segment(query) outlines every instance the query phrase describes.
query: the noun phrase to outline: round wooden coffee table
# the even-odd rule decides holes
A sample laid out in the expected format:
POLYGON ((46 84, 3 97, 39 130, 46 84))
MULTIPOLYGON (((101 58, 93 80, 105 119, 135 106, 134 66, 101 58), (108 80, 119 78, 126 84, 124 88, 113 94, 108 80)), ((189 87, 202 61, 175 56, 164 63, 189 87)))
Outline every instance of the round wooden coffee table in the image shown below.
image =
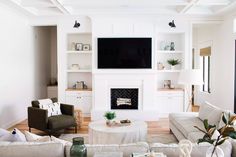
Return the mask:
POLYGON ((146 141, 147 131, 147 125, 145 122, 141 121, 132 121, 130 125, 126 126, 109 127, 107 126, 105 121, 94 121, 96 122, 91 122, 89 125, 89 143, 92 144, 118 144, 133 143, 142 141, 146 141))

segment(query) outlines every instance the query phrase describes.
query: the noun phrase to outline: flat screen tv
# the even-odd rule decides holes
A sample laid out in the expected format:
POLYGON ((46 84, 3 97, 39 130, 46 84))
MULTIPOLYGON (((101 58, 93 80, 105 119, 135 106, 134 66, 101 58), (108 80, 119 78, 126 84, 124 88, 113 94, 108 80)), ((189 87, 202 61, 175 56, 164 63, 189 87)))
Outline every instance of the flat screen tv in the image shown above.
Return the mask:
POLYGON ((151 69, 152 61, 152 39, 150 38, 98 38, 98 69, 151 69))

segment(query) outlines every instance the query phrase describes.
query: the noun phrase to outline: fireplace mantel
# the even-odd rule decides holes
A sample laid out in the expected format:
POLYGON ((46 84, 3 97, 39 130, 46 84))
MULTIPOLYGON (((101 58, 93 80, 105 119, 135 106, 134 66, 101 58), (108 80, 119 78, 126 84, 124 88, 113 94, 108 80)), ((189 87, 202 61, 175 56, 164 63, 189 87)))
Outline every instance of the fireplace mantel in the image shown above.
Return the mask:
POLYGON ((111 110, 111 101, 110 97, 112 88, 134 88, 139 89, 138 96, 139 96, 138 103, 138 110, 115 110, 117 113, 119 119, 124 119, 128 118, 135 119, 140 118, 149 120, 152 119, 156 119, 158 118, 156 112, 153 112, 153 108, 155 100, 156 87, 155 74, 146 73, 141 75, 137 74, 117 74, 111 73, 113 74, 107 74, 97 73, 95 74, 94 75, 94 99, 93 103, 92 114, 91 113, 92 120, 96 120, 103 119, 103 116, 104 112, 111 110), (154 113, 152 115, 151 112, 152 112, 154 113))

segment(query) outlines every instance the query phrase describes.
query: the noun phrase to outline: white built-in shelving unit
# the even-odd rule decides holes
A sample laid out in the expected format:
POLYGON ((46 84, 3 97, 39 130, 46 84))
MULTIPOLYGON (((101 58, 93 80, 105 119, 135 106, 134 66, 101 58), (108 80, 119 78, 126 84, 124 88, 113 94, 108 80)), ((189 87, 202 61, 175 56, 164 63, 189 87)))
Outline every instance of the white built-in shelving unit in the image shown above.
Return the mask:
POLYGON ((158 32, 156 36, 156 43, 155 47, 156 51, 156 61, 157 65, 159 63, 163 64, 164 68, 165 69, 158 69, 158 67, 156 64, 157 76, 157 88, 163 88, 163 81, 166 80, 171 80, 172 84, 178 87, 177 81, 178 81, 179 72, 185 67, 185 60, 184 62, 185 56, 186 48, 185 44, 186 36, 184 32, 158 32), (176 66, 174 71, 172 70, 170 65, 166 62, 170 59, 177 59, 181 61, 181 64, 176 66), (171 42, 174 42, 175 48, 174 50, 166 49, 165 48, 166 45, 170 45, 171 42))
POLYGON ((71 33, 67 34, 67 52, 66 50, 67 58, 67 88, 69 89, 73 88, 73 85, 78 81, 84 81, 88 88, 92 88, 92 40, 92 34, 90 33, 71 33), (89 50, 76 50, 75 46, 77 43, 90 45, 90 46, 89 50), (74 68, 73 65, 77 65, 74 68))

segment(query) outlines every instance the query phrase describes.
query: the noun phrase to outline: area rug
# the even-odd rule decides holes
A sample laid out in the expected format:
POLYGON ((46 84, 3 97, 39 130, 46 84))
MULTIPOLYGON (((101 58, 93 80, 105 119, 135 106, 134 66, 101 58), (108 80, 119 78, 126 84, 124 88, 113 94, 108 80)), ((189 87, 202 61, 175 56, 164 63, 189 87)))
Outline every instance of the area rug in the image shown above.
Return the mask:
MULTIPOLYGON (((178 143, 178 141, 173 134, 149 134, 147 138, 147 142, 150 143, 161 143, 165 144, 174 143, 178 143)), ((64 140, 72 142, 72 139, 75 137, 84 137, 84 140, 85 144, 88 144, 88 134, 62 134, 59 138, 64 140)))

